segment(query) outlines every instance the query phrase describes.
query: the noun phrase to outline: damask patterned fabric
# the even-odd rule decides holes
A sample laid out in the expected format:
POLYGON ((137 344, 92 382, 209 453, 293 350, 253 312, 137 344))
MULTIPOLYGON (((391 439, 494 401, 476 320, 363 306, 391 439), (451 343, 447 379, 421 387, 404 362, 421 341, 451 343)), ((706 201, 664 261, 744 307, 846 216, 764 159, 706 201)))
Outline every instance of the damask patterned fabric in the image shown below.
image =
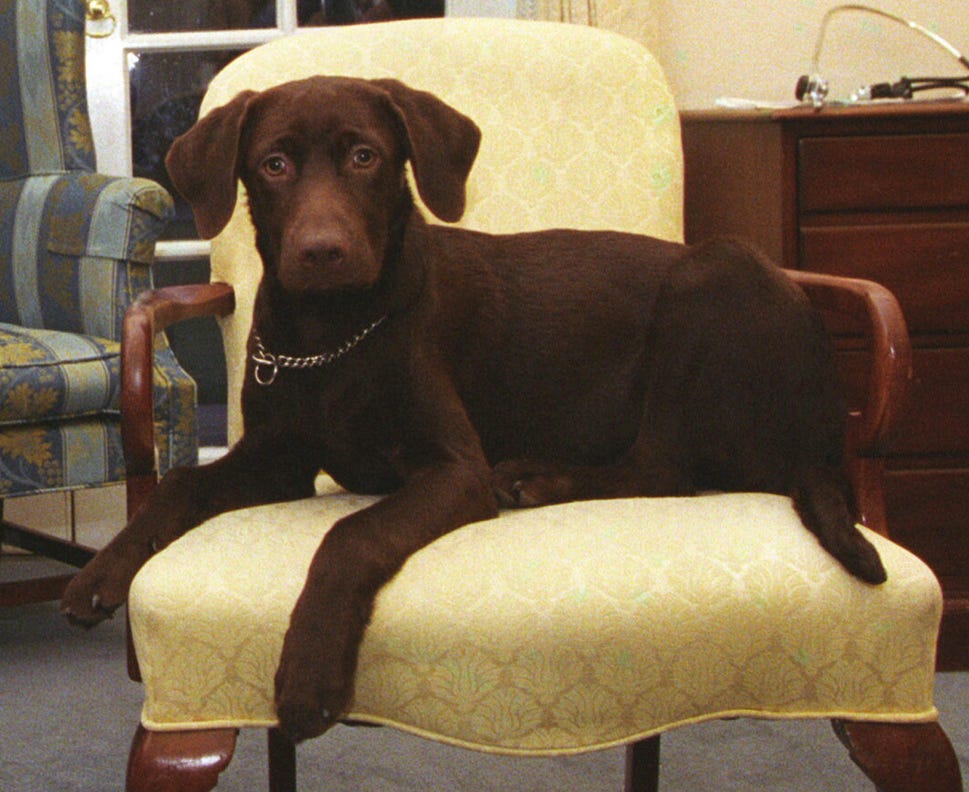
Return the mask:
MULTIPOLYGON (((119 427, 119 344, 124 313, 136 296, 152 286, 151 268, 156 240, 173 213, 172 198, 153 181, 97 175, 87 108, 84 75, 84 3, 77 0, 0 0, 0 497, 118 481, 125 475, 119 427)), ((195 387, 160 336, 157 341, 155 380, 155 429, 161 469, 196 462, 195 387)))
MULTIPOLYGON (((97 485, 123 479, 125 470, 120 429, 120 344, 116 341, 77 334, 0 323, 0 497, 35 492, 97 485)), ((156 444, 162 469, 197 461, 195 444, 185 441, 195 436, 195 389, 185 387, 185 379, 170 349, 161 344, 156 350, 154 395, 156 444)))
POLYGON ((118 405, 120 385, 120 350, 119 343, 73 333, 31 329, 0 323, 0 359, 4 362, 0 372, 0 393, 4 394, 0 408, 0 425, 29 424, 45 420, 68 419, 91 416, 118 405))
MULTIPOLYGON (((564 753, 607 747, 690 722, 726 716, 827 717, 905 721, 933 720, 934 638, 941 612, 941 592, 930 570, 909 552, 868 531, 888 569, 888 583, 873 588, 849 576, 803 527, 787 498, 756 493, 588 502, 514 512, 460 529, 415 554, 381 594, 362 647, 351 716, 469 747, 511 753, 564 753)), ((375 500, 342 493, 327 482, 319 497, 225 514, 190 533, 148 562, 131 587, 129 610, 146 695, 142 723, 157 730, 274 724, 273 678, 288 620, 314 552, 333 521, 375 500)))

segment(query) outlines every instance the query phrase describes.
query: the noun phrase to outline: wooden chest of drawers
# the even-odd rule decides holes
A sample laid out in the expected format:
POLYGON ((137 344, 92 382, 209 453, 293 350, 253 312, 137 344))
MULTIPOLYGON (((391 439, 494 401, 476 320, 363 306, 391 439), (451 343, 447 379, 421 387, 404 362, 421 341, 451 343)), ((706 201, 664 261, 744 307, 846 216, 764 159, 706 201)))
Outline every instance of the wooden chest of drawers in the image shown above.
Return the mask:
MULTIPOLYGON (((724 233, 749 238, 784 266, 869 278, 892 289, 903 307, 913 341, 915 384, 903 431, 891 451, 885 488, 891 536, 924 558, 939 575, 946 596, 939 668, 969 668, 969 102, 942 102, 815 110, 804 108, 774 112, 695 111, 682 113, 686 174, 686 231, 689 242, 724 233)), ((863 353, 852 347, 851 328, 845 326, 839 353, 849 392, 857 390, 863 353)))

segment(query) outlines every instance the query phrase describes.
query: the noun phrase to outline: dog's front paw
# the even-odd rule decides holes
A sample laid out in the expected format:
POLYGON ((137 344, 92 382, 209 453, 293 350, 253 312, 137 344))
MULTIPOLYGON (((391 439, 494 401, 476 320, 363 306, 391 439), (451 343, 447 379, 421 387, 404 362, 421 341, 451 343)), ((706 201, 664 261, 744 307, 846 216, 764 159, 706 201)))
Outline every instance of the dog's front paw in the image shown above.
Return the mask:
POLYGON ((125 572, 121 564, 113 565, 98 555, 75 576, 66 589, 61 602, 61 612, 72 624, 90 628, 111 617, 120 605, 125 601, 133 574, 125 572))
POLYGON ((500 505, 505 508, 524 508, 559 503, 574 499, 572 479, 562 470, 552 466, 525 460, 513 460, 499 463, 493 470, 493 489, 500 505))
POLYGON ((293 743, 318 736, 333 726, 348 709, 352 695, 352 674, 323 660, 326 653, 322 646, 314 646, 315 641, 304 641, 290 628, 285 640, 280 662, 275 677, 275 704, 280 729, 293 743))

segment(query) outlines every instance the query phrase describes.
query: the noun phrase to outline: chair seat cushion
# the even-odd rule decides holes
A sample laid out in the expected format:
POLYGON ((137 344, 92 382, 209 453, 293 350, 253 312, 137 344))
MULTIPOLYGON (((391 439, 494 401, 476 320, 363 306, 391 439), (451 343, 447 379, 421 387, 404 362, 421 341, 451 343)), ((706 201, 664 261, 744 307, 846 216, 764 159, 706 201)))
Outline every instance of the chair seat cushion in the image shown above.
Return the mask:
MULTIPOLYGON (((681 724, 722 716, 821 717, 907 721, 932 720, 935 639, 941 612, 941 591, 931 571, 908 551, 868 531, 888 568, 889 582, 875 588, 848 576, 801 525, 788 498, 757 494, 727 494, 695 497, 584 502, 513 512, 459 529, 417 553, 381 592, 362 648, 351 718, 398 727, 454 744, 507 753, 540 754, 576 752, 619 744, 681 724)), ((214 518, 156 555, 139 573, 130 592, 129 612, 145 689, 144 726, 157 730, 274 724, 273 677, 288 619, 316 547, 333 521, 373 501, 331 488, 308 500, 241 510, 214 518)))
MULTIPOLYGON (((0 497, 112 483, 124 479, 125 467, 120 428, 120 345, 115 341, 87 335, 0 323, 0 471, 0 497)), ((194 381, 181 368, 160 335, 155 351, 154 384, 155 444, 161 472, 177 465, 197 464, 196 389, 194 381)))
POLYGON ((120 348, 118 342, 78 334, 41 329, 35 329, 0 323, 0 421, 0 425, 21 424, 76 418, 98 414, 106 410, 118 411, 120 387, 120 348))

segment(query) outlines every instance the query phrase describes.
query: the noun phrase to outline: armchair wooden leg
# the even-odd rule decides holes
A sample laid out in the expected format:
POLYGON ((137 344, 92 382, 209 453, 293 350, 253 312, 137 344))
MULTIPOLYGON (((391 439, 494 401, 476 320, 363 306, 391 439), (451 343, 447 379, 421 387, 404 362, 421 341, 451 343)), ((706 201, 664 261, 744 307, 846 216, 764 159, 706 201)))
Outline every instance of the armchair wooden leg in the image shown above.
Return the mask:
POLYGON ((625 780, 624 792, 658 792, 659 786, 660 744, 660 734, 656 736, 639 741, 626 747, 625 780))
POLYGON ((937 722, 918 724, 898 724, 832 720, 835 732, 848 749, 852 759, 874 783, 880 792, 962 792, 963 788, 958 760, 947 735, 937 722))
POLYGON ((296 792, 296 761, 295 744, 277 729, 271 728, 268 733, 269 779, 269 792, 296 792))
POLYGON ((151 732, 139 725, 132 742, 127 771, 126 792, 208 792, 216 787, 219 775, 229 764, 235 749, 237 733, 236 729, 220 729, 173 732, 151 732))

